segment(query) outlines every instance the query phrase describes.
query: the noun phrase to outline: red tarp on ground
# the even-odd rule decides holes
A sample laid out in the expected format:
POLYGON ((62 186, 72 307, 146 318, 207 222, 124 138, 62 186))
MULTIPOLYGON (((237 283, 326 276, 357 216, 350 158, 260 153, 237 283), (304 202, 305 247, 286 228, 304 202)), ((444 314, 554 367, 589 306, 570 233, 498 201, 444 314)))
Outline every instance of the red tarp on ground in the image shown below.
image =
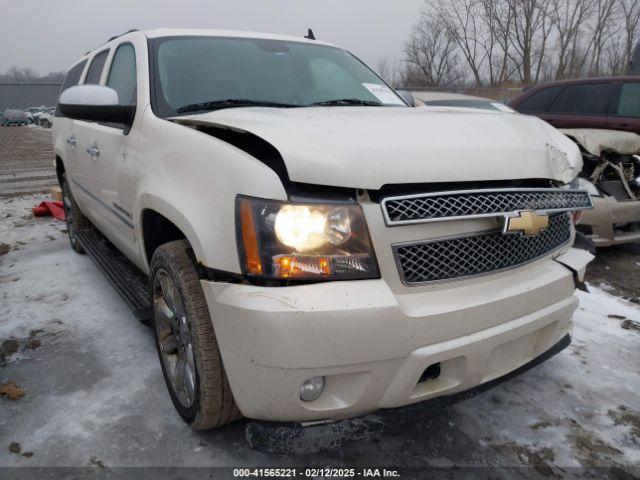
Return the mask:
POLYGON ((57 220, 65 221, 65 215, 64 211, 63 202, 59 201, 43 201, 37 206, 32 209, 34 216, 44 216, 53 215, 57 220))

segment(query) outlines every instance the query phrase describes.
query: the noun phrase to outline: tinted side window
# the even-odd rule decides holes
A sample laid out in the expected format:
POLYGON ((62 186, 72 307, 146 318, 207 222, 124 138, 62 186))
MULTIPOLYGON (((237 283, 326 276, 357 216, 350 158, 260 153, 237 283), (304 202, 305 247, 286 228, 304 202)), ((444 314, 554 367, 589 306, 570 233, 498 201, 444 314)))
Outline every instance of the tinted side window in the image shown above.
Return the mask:
POLYGON ((552 86, 539 91, 524 99, 516 108, 520 112, 542 112, 547 111, 551 103, 562 89, 564 85, 559 85, 557 86, 552 86))
POLYGON ((95 55, 89 67, 85 80, 85 84, 99 84, 101 74, 108 54, 108 50, 105 50, 95 55))
POLYGON ((118 47, 114 55, 106 85, 114 89, 118 94, 119 104, 124 105, 131 105, 136 103, 136 64, 134 47, 130 44, 124 44, 118 47))
POLYGON ((86 64, 86 60, 85 60, 71 68, 67 74, 61 88, 61 92, 67 89, 72 86, 76 86, 79 82, 82 73, 86 64))
POLYGON ((629 116, 640 117, 640 83, 627 83, 623 85, 617 110, 617 115, 622 116, 629 116))
MULTIPOLYGON (((73 67, 69 70, 62 85, 58 96, 65 90, 73 86, 79 85, 78 84, 81 76, 87 62, 88 61, 84 60, 73 67)), ((60 117, 61 115, 59 107, 57 105, 55 115, 56 117, 60 117)))
POLYGON ((599 115, 611 113, 611 101, 615 91, 615 85, 610 83, 578 84, 567 86, 553 103, 550 109, 551 112, 562 113, 599 115))

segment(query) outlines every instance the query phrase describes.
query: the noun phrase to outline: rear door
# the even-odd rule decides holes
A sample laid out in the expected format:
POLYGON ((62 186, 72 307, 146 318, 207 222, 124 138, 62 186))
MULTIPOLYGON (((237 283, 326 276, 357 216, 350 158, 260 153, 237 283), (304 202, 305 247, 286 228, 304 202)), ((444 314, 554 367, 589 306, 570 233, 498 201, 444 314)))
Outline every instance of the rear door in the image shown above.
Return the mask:
POLYGON ((610 128, 611 118, 615 109, 614 101, 617 95, 617 87, 613 81, 595 81, 591 82, 570 83, 559 93, 545 113, 539 116, 558 128, 610 128))
POLYGON ((620 92, 618 97, 615 115, 611 120, 610 128, 618 130, 634 132, 640 135, 640 81, 623 81, 620 86, 620 92))
MULTIPOLYGON (((122 250, 132 250, 135 239, 132 213, 133 209, 135 164, 135 146, 137 142, 137 132, 124 124, 95 124, 95 136, 102 158, 100 164, 100 184, 101 196, 110 212, 109 218, 110 227, 116 236, 122 250)), ((104 78, 104 84, 117 92, 120 105, 137 105, 137 80, 136 49, 131 42, 126 41, 115 46, 109 66, 104 78)))

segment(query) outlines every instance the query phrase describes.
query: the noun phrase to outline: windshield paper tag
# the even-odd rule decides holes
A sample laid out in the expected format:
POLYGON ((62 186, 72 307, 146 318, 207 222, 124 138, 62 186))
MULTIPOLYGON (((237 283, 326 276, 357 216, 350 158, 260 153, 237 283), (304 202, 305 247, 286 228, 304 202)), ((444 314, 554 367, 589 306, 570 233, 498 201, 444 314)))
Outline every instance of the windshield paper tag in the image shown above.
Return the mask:
POLYGON ((403 101, 389 88, 385 85, 382 84, 364 83, 362 85, 369 90, 369 92, 377 98, 381 103, 386 104, 404 105, 403 101))
POLYGON ((500 111, 510 113, 514 113, 514 112, 511 108, 507 106, 502 103, 494 102, 492 102, 491 105, 500 111))

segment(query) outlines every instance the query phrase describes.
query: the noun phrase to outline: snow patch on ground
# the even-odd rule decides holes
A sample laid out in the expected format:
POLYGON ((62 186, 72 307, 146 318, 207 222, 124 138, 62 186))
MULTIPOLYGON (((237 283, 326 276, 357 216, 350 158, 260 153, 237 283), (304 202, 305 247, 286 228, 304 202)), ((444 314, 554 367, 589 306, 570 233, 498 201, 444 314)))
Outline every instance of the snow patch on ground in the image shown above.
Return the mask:
POLYGON ((49 218, 33 218, 28 210, 40 202, 40 197, 26 197, 0 202, 0 241, 12 245, 10 253, 0 256, 0 345, 11 339, 20 346, 0 367, 0 382, 17 381, 25 390, 27 395, 16 403, 0 398, 0 466, 86 466, 98 460, 108 466, 137 466, 294 465, 298 464, 349 465, 494 465, 529 466, 545 474, 565 467, 621 466, 640 465, 640 333, 620 328, 623 318, 640 322, 640 308, 592 285, 589 293, 579 292, 580 308, 576 311, 572 345, 560 354, 523 375, 453 407, 437 419, 418 422, 399 431, 310 457, 273 457, 247 449, 242 422, 209 433, 195 432, 182 422, 173 409, 163 381, 150 330, 140 325, 88 257, 74 253, 69 247, 62 223, 49 218), (26 458, 7 451, 10 441, 18 442, 35 456, 26 458), (42 344, 37 348, 28 347, 34 338, 42 344))

